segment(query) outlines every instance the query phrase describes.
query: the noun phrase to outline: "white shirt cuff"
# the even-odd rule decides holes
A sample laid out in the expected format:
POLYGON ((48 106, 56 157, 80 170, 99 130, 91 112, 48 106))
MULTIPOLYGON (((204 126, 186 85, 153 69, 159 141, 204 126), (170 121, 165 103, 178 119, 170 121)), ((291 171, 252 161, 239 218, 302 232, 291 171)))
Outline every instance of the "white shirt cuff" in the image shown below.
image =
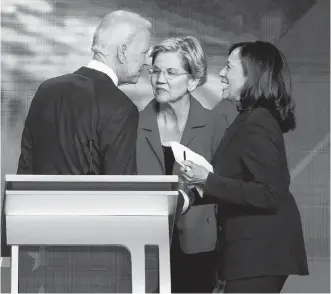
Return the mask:
POLYGON ((184 204, 182 210, 182 214, 184 214, 187 210, 189 207, 189 201, 190 203, 188 195, 182 190, 179 190, 179 191, 183 196, 184 200, 184 204))
POLYGON ((196 188, 201 198, 203 198, 203 188, 197 187, 196 188))

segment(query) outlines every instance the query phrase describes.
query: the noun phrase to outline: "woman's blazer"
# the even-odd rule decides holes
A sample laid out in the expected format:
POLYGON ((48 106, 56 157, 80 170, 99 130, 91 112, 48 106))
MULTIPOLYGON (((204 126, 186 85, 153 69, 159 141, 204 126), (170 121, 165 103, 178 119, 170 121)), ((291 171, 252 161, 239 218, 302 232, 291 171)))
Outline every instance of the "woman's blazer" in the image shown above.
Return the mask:
MULTIPOLYGON (((222 137, 227 126, 225 118, 203 107, 195 98, 190 97, 190 108, 187 122, 180 143, 206 158, 210 162, 222 137)), ((190 254, 211 251, 215 249, 217 237, 217 227, 216 223, 215 204, 207 204, 203 205, 192 205, 187 212, 180 217, 176 224, 177 226, 181 249, 185 253, 190 254)), ((163 153, 157 121, 157 101, 153 99, 140 114, 138 130, 137 149, 137 166, 138 174, 145 175, 160 175, 165 174, 164 154, 163 153)), ((175 162, 173 172, 175 175, 180 173, 180 165, 175 162)))
POLYGON ((220 240, 221 247, 220 258, 221 278, 227 280, 244 278, 265 275, 273 275, 308 274, 308 270, 300 214, 295 201, 289 189, 290 179, 283 136, 278 122, 266 108, 258 107, 239 114, 226 132, 212 161, 215 173, 210 173, 205 183, 204 190, 206 199, 217 199, 219 212, 218 216, 222 230, 220 240))

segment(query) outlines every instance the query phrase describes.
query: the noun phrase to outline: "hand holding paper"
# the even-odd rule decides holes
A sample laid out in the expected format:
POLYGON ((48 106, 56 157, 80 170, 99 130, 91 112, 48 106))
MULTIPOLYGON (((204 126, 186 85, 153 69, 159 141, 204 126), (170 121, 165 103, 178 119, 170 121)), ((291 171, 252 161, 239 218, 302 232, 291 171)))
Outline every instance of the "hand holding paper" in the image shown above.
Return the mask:
POLYGON ((209 173, 209 170, 202 166, 194 163, 194 162, 188 160, 183 162, 183 163, 185 167, 182 167, 181 170, 182 174, 182 178, 183 178, 185 183, 189 185, 199 186, 203 186, 204 185, 209 173))
POLYGON ((171 146, 176 162, 183 166, 183 162, 186 160, 191 161, 196 164, 200 165, 207 169, 208 171, 213 172, 213 166, 202 156, 192 151, 192 150, 185 146, 177 142, 173 141, 172 141, 168 143, 170 147, 171 146), (184 157, 184 152, 186 157, 185 159, 184 157))
MULTIPOLYGON (((171 146, 176 162, 182 166, 183 167, 185 167, 183 163, 186 161, 188 162, 189 161, 201 167, 208 172, 213 172, 213 166, 202 156, 194 152, 190 149, 183 145, 177 142, 173 141, 169 142, 169 146, 171 146)), ((198 191, 201 197, 203 197, 203 192, 202 188, 197 185, 196 188, 198 191)), ((190 168, 187 168, 187 172, 189 172, 190 168)))

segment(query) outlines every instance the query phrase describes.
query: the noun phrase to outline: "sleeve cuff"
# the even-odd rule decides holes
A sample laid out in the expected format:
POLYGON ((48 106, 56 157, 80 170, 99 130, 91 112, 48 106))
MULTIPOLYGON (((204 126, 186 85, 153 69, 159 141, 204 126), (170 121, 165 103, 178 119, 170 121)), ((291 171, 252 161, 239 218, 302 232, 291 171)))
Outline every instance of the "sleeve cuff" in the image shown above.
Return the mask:
POLYGON ((182 190, 180 190, 178 191, 182 194, 184 201, 184 203, 182 209, 182 214, 184 214, 187 210, 189 207, 190 202, 189 199, 188 195, 182 190))
POLYGON ((209 195, 212 196, 218 196, 213 194, 215 194, 215 191, 219 191, 221 189, 220 184, 220 179, 221 177, 213 173, 209 173, 205 183, 204 186, 204 193, 209 195))
POLYGON ((196 188, 196 189, 200 197, 203 198, 203 188, 197 187, 196 188))

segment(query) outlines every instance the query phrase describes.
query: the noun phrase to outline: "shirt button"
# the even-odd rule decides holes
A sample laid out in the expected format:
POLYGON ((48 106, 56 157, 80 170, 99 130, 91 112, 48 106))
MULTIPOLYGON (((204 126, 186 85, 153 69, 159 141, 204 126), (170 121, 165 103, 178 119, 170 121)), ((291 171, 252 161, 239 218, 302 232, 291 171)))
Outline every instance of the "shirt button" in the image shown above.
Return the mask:
POLYGON ((212 221, 212 217, 208 217, 207 220, 208 223, 211 223, 212 221))

